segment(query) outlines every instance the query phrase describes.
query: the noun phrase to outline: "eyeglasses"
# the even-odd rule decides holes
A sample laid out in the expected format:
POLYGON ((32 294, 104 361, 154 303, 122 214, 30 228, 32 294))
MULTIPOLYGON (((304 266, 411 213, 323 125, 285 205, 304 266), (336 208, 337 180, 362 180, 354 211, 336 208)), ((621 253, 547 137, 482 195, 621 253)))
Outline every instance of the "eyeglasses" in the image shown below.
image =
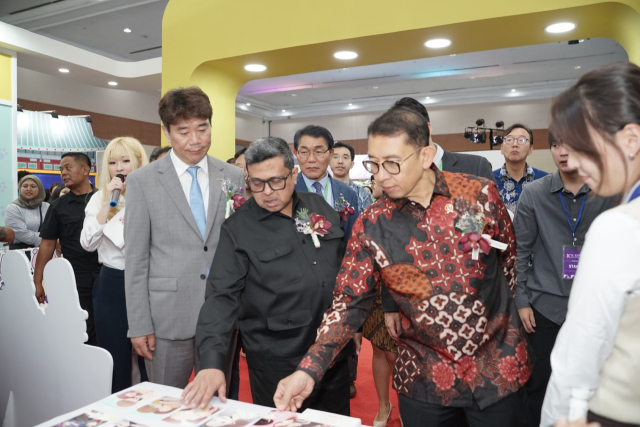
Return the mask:
POLYGON ((350 155, 345 155, 339 156, 341 155, 333 154, 335 155, 331 158, 335 161, 342 160, 345 162, 347 162, 351 161, 351 159, 350 155))
POLYGON ((288 177, 293 173, 291 169, 289 173, 286 177, 274 177, 264 180, 257 178, 247 178, 246 183, 252 193, 258 193, 263 192, 265 188, 265 184, 268 184, 270 188, 274 191, 278 191, 284 189, 286 185, 286 181, 288 177))
POLYGON ((503 139, 503 143, 507 145, 513 145, 517 140, 518 145, 523 145, 529 142, 529 138, 523 137, 515 138, 513 137, 508 136, 503 139))
POLYGON ((305 149, 299 150, 297 152, 297 157, 300 159, 304 159, 308 158, 311 154, 312 153, 317 159, 321 159, 324 158, 331 149, 330 148, 326 150, 319 149, 312 151, 311 152, 305 149))
MULTIPOLYGON (((401 161, 397 161, 389 160, 382 162, 382 166, 389 174, 396 175, 400 173, 400 166, 407 160, 416 153, 424 147, 420 147, 408 156, 401 161)), ((363 164, 365 168, 369 173, 376 174, 379 172, 380 163, 368 160, 364 160, 363 164)))

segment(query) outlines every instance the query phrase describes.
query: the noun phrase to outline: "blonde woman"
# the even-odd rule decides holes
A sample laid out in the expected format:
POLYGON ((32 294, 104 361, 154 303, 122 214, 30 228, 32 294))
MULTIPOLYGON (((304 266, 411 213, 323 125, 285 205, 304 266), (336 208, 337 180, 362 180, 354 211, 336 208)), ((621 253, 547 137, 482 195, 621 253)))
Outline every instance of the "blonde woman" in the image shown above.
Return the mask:
MULTIPOLYGON (((132 386, 132 346, 127 334, 128 327, 124 283, 125 254, 124 241, 124 217, 126 186, 126 176, 131 172, 147 164, 148 160, 145 152, 139 141, 130 137, 119 137, 109 143, 104 153, 102 169, 99 180, 99 191, 92 196, 86 208, 80 243, 85 250, 92 252, 97 250, 102 268, 93 288, 93 302, 96 332, 98 345, 111 353, 114 362, 112 386, 112 394, 132 386), (110 203, 114 191, 120 192, 116 207, 111 207, 110 203), (122 175, 125 179, 121 180, 117 175, 122 175)), ((138 364, 143 382, 147 379, 144 363, 141 359, 138 364)))

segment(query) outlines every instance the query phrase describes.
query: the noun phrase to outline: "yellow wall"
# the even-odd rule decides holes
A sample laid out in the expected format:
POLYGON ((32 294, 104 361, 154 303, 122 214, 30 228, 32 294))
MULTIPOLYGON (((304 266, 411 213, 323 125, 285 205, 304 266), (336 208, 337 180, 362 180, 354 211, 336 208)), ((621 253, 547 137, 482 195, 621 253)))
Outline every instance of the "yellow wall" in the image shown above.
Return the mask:
POLYGON ((12 101, 12 56, 0 53, 0 99, 8 101, 12 101))
POLYGON ((199 85, 210 95, 214 111, 212 155, 224 159, 233 156, 235 136, 235 96, 245 82, 258 78, 266 78, 324 70, 416 59, 428 57, 605 36, 615 40, 628 52, 631 61, 640 63, 640 0, 621 0, 614 2, 590 0, 455 0, 447 3, 431 0, 324 0, 320 2, 293 0, 260 0, 240 1, 218 0, 170 0, 163 18, 163 91, 180 86, 199 85), (577 24, 576 29, 568 33, 553 36, 542 31, 547 24, 569 20, 577 24), (438 37, 450 38, 453 44, 449 48, 429 50, 423 46, 424 41, 438 37), (360 56, 353 61, 338 61, 331 56, 337 50, 356 50, 360 56), (249 63, 262 63, 269 69, 262 73, 249 73, 242 68, 249 63))

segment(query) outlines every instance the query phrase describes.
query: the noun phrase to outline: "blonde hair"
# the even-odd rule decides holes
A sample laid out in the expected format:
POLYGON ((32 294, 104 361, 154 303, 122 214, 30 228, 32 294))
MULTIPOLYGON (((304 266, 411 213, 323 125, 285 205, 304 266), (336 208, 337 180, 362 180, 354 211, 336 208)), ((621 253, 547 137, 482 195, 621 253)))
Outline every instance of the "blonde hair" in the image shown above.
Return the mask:
MULTIPOLYGON (((102 170, 99 181, 99 188, 102 192, 103 198, 103 202, 106 201, 107 193, 106 188, 108 184, 112 179, 109 173, 109 161, 123 158, 127 158, 131 161, 132 171, 148 164, 148 158, 140 142, 136 139, 132 137, 118 137, 109 142, 104 154, 102 164, 102 170)), ((114 208, 110 209, 108 216, 109 221, 123 207, 119 206, 114 208)))

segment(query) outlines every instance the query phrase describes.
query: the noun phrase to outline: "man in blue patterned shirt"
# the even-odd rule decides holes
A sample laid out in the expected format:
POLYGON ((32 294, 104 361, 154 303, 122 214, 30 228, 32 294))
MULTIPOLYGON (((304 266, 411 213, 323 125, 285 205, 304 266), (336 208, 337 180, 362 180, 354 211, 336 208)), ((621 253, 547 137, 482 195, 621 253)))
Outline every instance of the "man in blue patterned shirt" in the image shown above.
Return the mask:
POLYGON ((533 134, 530 128, 520 123, 516 123, 505 130, 501 151, 505 159, 505 163, 501 168, 494 170, 495 180, 500 194, 512 217, 515 214, 518 200, 525 185, 549 174, 546 172, 529 166, 526 162, 527 157, 533 152, 533 134))
POLYGON ((372 198, 371 193, 351 180, 349 174, 354 165, 355 157, 355 151, 353 147, 347 144, 339 142, 334 143, 334 152, 330 162, 331 169, 334 178, 347 184, 355 191, 358 197, 359 212, 361 212, 372 203, 372 198))

